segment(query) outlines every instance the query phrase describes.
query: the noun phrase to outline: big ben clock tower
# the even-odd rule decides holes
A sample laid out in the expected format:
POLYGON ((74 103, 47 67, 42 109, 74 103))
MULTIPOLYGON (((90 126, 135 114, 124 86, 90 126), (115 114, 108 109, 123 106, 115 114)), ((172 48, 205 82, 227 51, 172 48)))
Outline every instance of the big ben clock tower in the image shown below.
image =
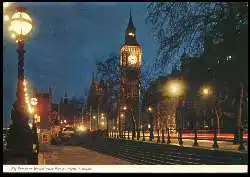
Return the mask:
POLYGON ((125 41, 120 50, 120 66, 121 70, 120 87, 120 98, 119 125, 120 130, 124 130, 125 127, 130 129, 134 126, 133 121, 138 126, 138 120, 139 112, 138 108, 139 104, 139 81, 141 65, 142 52, 141 48, 136 39, 136 29, 133 23, 131 13, 131 8, 130 11, 130 16, 128 25, 125 32, 125 41))

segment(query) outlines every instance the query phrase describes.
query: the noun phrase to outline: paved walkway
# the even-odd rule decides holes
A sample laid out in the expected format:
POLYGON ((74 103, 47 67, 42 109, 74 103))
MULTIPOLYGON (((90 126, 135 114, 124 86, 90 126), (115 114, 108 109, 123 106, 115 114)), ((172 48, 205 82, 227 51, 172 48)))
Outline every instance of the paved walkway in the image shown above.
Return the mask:
POLYGON ((105 155, 101 153, 95 152, 95 151, 76 146, 52 146, 52 145, 47 147, 47 152, 40 152, 39 157, 39 165, 91 165, 129 165, 130 163, 113 157, 111 156, 105 155))
MULTIPOLYGON (((227 141, 217 141, 219 148, 218 150, 227 151, 243 153, 248 153, 248 144, 246 143, 244 143, 245 149, 245 151, 239 151, 238 149, 239 145, 234 145, 233 142, 227 141)), ((183 139, 183 146, 186 147, 200 148, 205 149, 213 150, 212 145, 213 147, 213 140, 198 140, 199 147, 195 147, 193 146, 194 140, 192 139, 183 139)), ((179 146, 178 139, 176 138, 171 138, 171 145, 174 145, 179 146)), ((149 137, 145 137, 145 139, 148 143, 149 141, 149 137)), ((157 138, 154 138, 154 143, 157 143, 157 138)), ((167 142, 167 140, 165 137, 165 141, 167 142)), ((162 139, 160 139, 160 142, 162 142, 162 139)), ((142 139, 143 138, 140 138, 140 142, 142 139)))

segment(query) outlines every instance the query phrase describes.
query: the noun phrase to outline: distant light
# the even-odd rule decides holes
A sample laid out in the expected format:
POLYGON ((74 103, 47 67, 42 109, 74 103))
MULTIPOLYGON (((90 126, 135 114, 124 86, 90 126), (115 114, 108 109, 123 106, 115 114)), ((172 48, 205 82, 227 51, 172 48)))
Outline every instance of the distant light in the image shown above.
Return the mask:
POLYGON ((81 126, 78 126, 78 130, 81 131, 86 131, 86 129, 83 125, 79 125, 81 126))
POLYGON ((16 35, 15 34, 11 34, 11 38, 15 39, 16 37, 16 35))
POLYGON ((128 108, 125 106, 124 105, 123 110, 126 110, 128 108))
POLYGON ((206 87, 204 90, 203 88, 203 92, 206 96, 209 92, 209 91, 206 87))
POLYGON ((149 106, 148 111, 151 112, 152 110, 151 106, 150 108, 149 106))
POLYGON ((65 121, 64 119, 64 123, 67 123, 66 119, 65 121))
POLYGON ((10 19, 8 15, 5 15, 4 17, 4 21, 9 21, 9 19, 10 19))
POLYGON ((25 92, 27 92, 27 88, 25 86, 24 91, 25 92))
POLYGON ((151 127, 151 125, 149 123, 148 126, 149 130, 151 127))
POLYGON ((113 130, 117 129, 115 128, 117 127, 113 126, 113 130))
POLYGON ((29 127, 32 128, 32 123, 29 123, 29 127))
POLYGON ((25 86, 27 85, 27 81, 25 79, 23 82, 24 87, 25 86))
POLYGON ((35 106, 36 104, 37 106, 38 102, 37 98, 31 98, 31 102, 30 100, 31 104, 31 105, 35 106))
POLYGON ((124 114, 122 112, 121 117, 124 117, 124 114))
POLYGON ((101 125, 104 126, 104 122, 101 122, 101 125))
POLYGON ((133 36, 134 38, 135 34, 131 32, 127 34, 130 36, 133 36))
POLYGON ((34 109, 30 107, 29 108, 29 113, 33 114, 34 113, 34 109))
POLYGON ((96 119, 96 116, 93 116, 93 119, 96 119))

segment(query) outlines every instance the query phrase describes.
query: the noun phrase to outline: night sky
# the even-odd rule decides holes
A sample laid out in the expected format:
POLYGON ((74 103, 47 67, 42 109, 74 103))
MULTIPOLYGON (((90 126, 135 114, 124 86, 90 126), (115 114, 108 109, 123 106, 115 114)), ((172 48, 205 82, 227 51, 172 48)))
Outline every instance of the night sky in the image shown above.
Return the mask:
MULTIPOLYGON (((153 58, 156 54, 156 44, 152 36, 151 26, 145 22, 146 16, 146 9, 147 3, 116 3, 112 2, 108 3, 43 3, 30 3, 22 3, 28 10, 34 22, 34 30, 27 40, 25 48, 26 49, 25 60, 25 77, 29 83, 28 88, 36 87, 42 92, 47 92, 49 87, 53 87, 53 102, 58 102, 63 95, 67 91, 69 97, 75 96, 79 98, 84 96, 84 90, 89 89, 92 76, 92 72, 96 70, 95 63, 95 59, 105 56, 112 52, 119 53, 120 47, 124 40, 124 33, 128 23, 129 17, 129 8, 132 8, 132 17, 137 30, 137 41, 141 44, 143 51, 143 64, 149 65, 153 63, 153 58)), ((10 123, 10 113, 12 105, 16 98, 17 66, 17 55, 16 50, 17 46, 6 29, 4 29, 3 68, 3 96, 4 105, 3 110, 4 126, 6 122, 10 123)), ((31 95, 31 88, 29 92, 31 95)))

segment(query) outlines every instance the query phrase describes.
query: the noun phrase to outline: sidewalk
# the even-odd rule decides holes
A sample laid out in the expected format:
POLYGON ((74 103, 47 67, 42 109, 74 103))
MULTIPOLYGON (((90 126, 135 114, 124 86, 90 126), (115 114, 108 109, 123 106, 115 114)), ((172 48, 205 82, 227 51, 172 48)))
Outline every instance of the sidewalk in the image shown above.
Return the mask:
MULTIPOLYGON (((248 144, 244 143, 245 149, 245 151, 240 151, 238 150, 239 144, 235 145, 234 146, 233 142, 227 141, 217 141, 218 146, 219 146, 218 150, 223 151, 228 151, 240 153, 248 153, 248 144)), ((199 145, 200 146, 195 147, 193 146, 194 140, 195 139, 182 139, 183 143, 183 147, 201 148, 202 149, 215 150, 212 148, 213 144, 213 140, 200 140, 198 139, 197 141, 199 145)), ((177 138, 171 138, 170 141, 171 141, 171 145, 180 146, 177 138)), ((155 137, 153 142, 149 142, 149 137, 145 137, 146 142, 151 143, 156 143, 157 145, 157 137, 155 137)), ((160 136, 160 143, 158 144, 162 144, 162 139, 160 136)), ((165 143, 164 143, 165 145, 167 141, 167 137, 165 137, 165 143)), ((142 141, 142 137, 140 137, 140 141, 142 141)), ((137 141, 136 139, 135 137, 135 141, 137 141)), ((131 136, 130 139, 131 141, 131 136)))
POLYGON ((121 160, 95 151, 87 149, 77 146, 66 146, 60 145, 62 146, 48 145, 46 151, 42 152, 42 150, 39 154, 39 160, 38 165, 129 165, 130 163, 126 161, 121 160))

